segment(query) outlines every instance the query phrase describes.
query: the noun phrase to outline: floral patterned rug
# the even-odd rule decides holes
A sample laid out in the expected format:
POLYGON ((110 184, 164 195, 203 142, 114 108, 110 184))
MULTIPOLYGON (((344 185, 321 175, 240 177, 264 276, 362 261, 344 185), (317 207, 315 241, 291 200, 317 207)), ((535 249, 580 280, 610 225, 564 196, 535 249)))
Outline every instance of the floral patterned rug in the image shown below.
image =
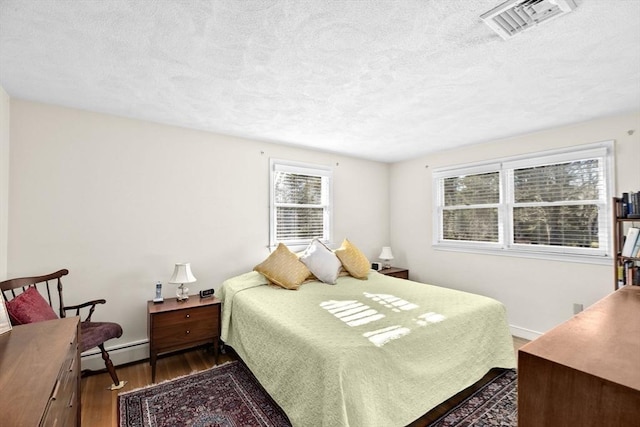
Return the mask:
POLYGON ((496 426, 505 427, 517 427, 517 375, 515 370, 505 370, 443 416, 428 426, 431 427, 492 427, 496 426))
MULTIPOLYGON (((249 426, 254 427, 291 427, 290 423, 285 414, 270 397, 242 362, 233 361, 207 370, 140 389, 122 393, 118 395, 119 427, 173 427, 178 426, 211 427, 249 426)), ((429 427, 515 427, 517 423, 517 376, 515 370, 505 370, 439 419, 429 425, 429 427)))
POLYGON ((265 391, 243 363, 234 361, 213 368, 144 388, 118 394, 119 427, 174 427, 179 426, 210 427, 252 426, 261 427, 281 427, 290 426, 288 419, 284 413, 265 391))

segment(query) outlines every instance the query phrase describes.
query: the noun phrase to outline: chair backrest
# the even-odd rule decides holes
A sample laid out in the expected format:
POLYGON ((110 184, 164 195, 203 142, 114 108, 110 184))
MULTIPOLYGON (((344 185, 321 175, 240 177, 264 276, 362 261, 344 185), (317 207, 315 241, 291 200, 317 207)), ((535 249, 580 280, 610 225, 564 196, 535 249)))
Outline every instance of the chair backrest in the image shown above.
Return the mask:
POLYGON ((11 279, 0 282, 0 289, 5 300, 8 301, 14 298, 31 287, 37 288, 42 295, 45 288, 46 290, 46 296, 49 304, 55 311, 50 286, 54 286, 58 296, 58 310, 60 318, 65 318, 65 313, 63 299, 61 277, 66 275, 70 272, 66 269, 63 269, 47 275, 31 277, 27 277, 11 279))

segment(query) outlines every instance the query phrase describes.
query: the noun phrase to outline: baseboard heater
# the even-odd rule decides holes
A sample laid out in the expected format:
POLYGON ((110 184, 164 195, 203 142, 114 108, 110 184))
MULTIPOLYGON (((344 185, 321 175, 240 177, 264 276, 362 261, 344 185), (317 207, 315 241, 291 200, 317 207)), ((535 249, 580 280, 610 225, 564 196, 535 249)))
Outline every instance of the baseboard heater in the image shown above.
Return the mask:
MULTIPOLYGON (((109 347, 104 348, 109 352, 130 349, 146 345, 150 342, 147 338, 142 340, 136 341, 122 344, 109 347)), ((97 355, 101 355, 101 350, 97 347, 86 351, 82 353, 81 356, 83 358, 97 355)))

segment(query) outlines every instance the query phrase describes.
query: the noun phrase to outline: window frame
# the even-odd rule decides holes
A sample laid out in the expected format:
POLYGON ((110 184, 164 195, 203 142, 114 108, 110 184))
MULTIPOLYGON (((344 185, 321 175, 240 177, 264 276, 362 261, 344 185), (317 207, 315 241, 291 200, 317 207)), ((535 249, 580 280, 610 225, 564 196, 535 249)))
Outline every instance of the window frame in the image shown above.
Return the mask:
POLYGON ((326 244, 330 244, 332 235, 333 219, 333 169, 328 166, 287 160, 270 158, 269 187, 270 201, 269 216, 269 245, 270 249, 274 249, 279 243, 283 243, 292 250, 300 250, 306 247, 313 239, 277 240, 277 208, 281 205, 276 203, 275 178, 276 172, 285 172, 313 176, 318 176, 327 178, 326 183, 323 183, 322 190, 323 224, 323 235, 319 240, 326 244))
MULTIPOLYGON (((558 260, 599 264, 609 264, 612 259, 611 197, 613 188, 614 166, 614 140, 595 143, 509 157, 483 162, 434 169, 432 176, 433 193, 432 212, 432 245, 433 249, 500 255, 558 260), (515 203, 513 177, 515 169, 535 167, 589 159, 602 159, 601 166, 602 193, 597 201, 598 211, 598 231, 601 248, 575 248, 564 246, 529 245, 514 242, 514 207, 521 207, 527 204, 515 203), (444 179, 464 175, 479 174, 499 171, 498 236, 498 242, 463 241, 447 240, 443 239, 443 228, 442 213, 445 209, 444 202, 444 179)), ((587 204, 583 202, 562 201, 558 205, 587 204)), ((473 205, 480 207, 488 207, 493 205, 473 205)))

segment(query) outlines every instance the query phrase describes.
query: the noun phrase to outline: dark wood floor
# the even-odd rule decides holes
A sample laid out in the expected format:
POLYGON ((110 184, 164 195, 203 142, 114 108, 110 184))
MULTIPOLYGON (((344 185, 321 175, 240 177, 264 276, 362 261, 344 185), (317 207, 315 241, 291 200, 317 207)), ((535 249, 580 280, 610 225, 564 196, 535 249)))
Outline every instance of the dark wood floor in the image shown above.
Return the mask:
MULTIPOLYGON (((88 427, 118 427, 117 410, 117 399, 118 391, 110 391, 106 389, 111 383, 110 378, 106 372, 82 378, 82 425, 88 427)), ((215 359, 211 353, 203 349, 197 349, 157 359, 156 382, 160 382, 212 367, 215 359)), ((120 391, 126 391, 150 385, 151 381, 151 369, 149 363, 147 361, 124 366, 118 367, 119 378, 128 382, 120 391)), ((410 425, 410 427, 420 427, 424 426, 444 413, 453 405, 470 395, 480 384, 466 390, 448 401, 444 405, 440 405, 418 420, 410 425)), ((518 349, 528 341, 520 338, 514 338, 514 352, 518 349)), ((219 364, 235 359, 231 353, 226 355, 220 355, 219 364)), ((484 381, 488 381, 489 376, 485 376, 484 381)))

